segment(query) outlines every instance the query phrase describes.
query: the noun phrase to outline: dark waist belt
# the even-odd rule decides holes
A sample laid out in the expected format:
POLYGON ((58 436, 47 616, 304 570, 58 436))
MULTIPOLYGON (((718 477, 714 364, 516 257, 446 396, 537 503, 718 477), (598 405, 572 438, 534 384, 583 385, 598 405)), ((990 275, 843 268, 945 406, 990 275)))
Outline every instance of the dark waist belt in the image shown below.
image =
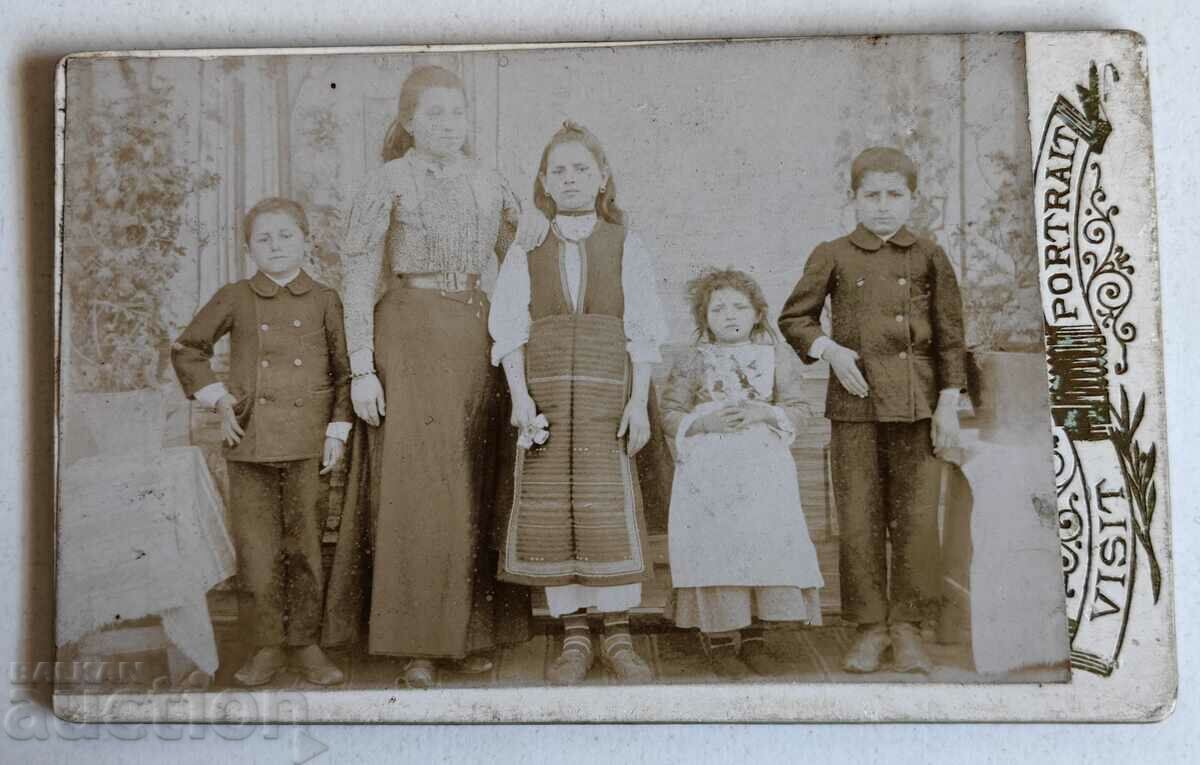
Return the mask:
POLYGON ((440 272, 406 273, 397 273, 396 275, 402 286, 410 288, 439 290, 445 292, 460 292, 476 290, 479 285, 479 275, 474 273, 456 272, 440 272))

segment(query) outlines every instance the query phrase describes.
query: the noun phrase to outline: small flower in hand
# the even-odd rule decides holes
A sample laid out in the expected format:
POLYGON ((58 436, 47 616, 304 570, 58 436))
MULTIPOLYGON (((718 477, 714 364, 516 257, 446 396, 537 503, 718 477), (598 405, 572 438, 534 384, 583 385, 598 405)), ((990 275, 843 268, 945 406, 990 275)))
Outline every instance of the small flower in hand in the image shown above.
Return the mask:
POLYGON ((542 445, 549 439, 549 423, 544 414, 537 414, 535 418, 527 425, 520 430, 517 443, 518 447, 524 449, 528 449, 535 445, 542 445))

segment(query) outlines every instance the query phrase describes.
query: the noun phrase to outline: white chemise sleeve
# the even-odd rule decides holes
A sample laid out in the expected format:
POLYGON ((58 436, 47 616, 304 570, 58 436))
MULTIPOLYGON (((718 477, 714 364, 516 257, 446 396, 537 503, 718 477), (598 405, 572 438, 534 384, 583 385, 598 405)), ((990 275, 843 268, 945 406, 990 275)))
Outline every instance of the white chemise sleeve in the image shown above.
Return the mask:
POLYGON ((668 338, 668 331, 661 301, 657 293, 657 283, 652 256, 642 240, 636 233, 626 231, 622 264, 622 287, 624 295, 624 326, 627 342, 627 350, 633 363, 658 363, 662 361, 660 347, 668 338))
POLYGON ((500 269, 492 296, 488 320, 488 329, 493 341, 491 360, 493 365, 499 365, 504 357, 527 343, 531 321, 529 310, 530 298, 530 284, 527 253, 516 244, 511 244, 508 249, 500 269))

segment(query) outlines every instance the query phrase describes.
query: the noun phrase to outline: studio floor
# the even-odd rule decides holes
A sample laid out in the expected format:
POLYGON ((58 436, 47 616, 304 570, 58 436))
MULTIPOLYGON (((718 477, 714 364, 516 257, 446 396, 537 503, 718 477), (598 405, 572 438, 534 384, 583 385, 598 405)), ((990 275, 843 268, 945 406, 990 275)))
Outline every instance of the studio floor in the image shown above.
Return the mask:
MULTIPOLYGON (((973 671, 967 645, 927 644, 937 668, 928 676, 881 671, 870 675, 856 675, 841 671, 841 660, 854 635, 854 628, 845 626, 769 629, 768 641, 790 670, 776 680, 783 682, 925 682, 948 683, 996 682, 997 678, 984 678, 973 671)), ((556 658, 561 637, 547 628, 525 643, 499 650, 491 672, 471 676, 440 667, 437 680, 440 687, 501 687, 542 685, 546 666, 556 658)), ((658 683, 714 683, 720 681, 707 664, 695 632, 649 626, 635 632, 635 646, 651 665, 658 683)), ((346 689, 377 689, 402 687, 397 683, 403 664, 398 660, 368 655, 359 652, 343 651, 329 654, 347 673, 346 689)), ((221 665, 213 684, 224 688, 234 684, 233 674, 249 654, 247 648, 235 640, 220 641, 221 665)), ((268 688, 313 688, 291 670, 279 674, 268 688)), ((1050 682, 1051 674, 1031 670, 1002 678, 1006 682, 1050 682)), ((588 685, 617 684, 598 661, 584 682, 588 685)), ((752 675, 747 680, 762 681, 752 675)))

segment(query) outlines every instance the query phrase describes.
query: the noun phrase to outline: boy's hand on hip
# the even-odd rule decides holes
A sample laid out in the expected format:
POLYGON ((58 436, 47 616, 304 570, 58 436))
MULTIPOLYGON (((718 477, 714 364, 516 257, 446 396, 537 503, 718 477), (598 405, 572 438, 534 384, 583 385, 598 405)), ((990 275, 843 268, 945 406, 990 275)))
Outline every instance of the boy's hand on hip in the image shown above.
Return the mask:
POLYGON ((840 384, 852 395, 860 397, 867 397, 869 393, 869 387, 857 363, 859 356, 857 352, 832 342, 822 355, 829 363, 840 384))
POLYGON ((625 407, 617 434, 618 439, 628 434, 626 449, 628 456, 632 457, 646 445, 650 436, 650 428, 648 419, 647 404, 640 401, 630 400, 625 407))
POLYGON ((351 386, 351 398, 355 414, 370 425, 377 428, 385 414, 385 406, 383 389, 378 378, 374 373, 353 379, 351 386))
POLYGON ((244 431, 238 422, 234 409, 236 401, 231 394, 226 394, 217 402, 217 410, 221 413, 222 425, 222 435, 224 443, 231 447, 236 446, 244 435, 244 431))
POLYGON ((931 423, 931 438, 934 451, 938 452, 959 447, 960 443, 960 429, 956 402, 952 405, 948 401, 940 400, 936 408, 931 423))
POLYGON ((331 472, 343 458, 345 449, 345 444, 339 439, 328 435, 324 440, 322 467, 319 474, 325 475, 331 472))

